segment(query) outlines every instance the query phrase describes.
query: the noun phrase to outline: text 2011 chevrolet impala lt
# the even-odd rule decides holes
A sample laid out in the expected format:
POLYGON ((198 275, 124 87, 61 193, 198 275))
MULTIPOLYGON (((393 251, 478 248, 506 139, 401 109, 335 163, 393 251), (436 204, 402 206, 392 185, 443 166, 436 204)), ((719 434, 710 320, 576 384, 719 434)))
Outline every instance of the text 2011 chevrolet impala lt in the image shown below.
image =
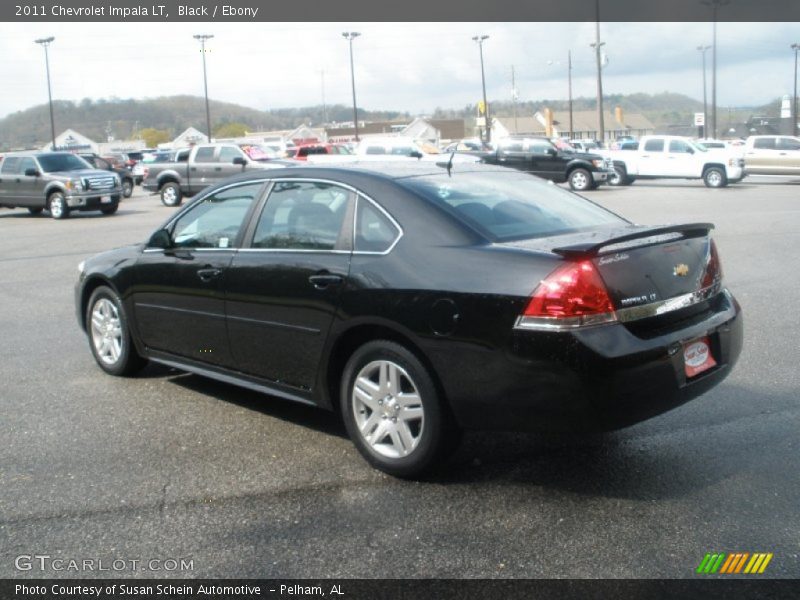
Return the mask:
POLYGON ((76 293, 77 313, 97 363, 108 373, 129 376, 149 360, 293 400, 340 411, 354 444, 373 466, 400 477, 420 474, 453 449, 463 428, 530 430, 606 430, 633 424, 678 406, 712 388, 727 376, 740 354, 743 336, 741 308, 723 284, 720 261, 707 223, 654 227, 637 226, 589 201, 525 173, 483 165, 390 164, 366 163, 343 167, 313 166, 244 174, 208 190, 176 214, 145 243, 100 254, 81 263, 76 293))

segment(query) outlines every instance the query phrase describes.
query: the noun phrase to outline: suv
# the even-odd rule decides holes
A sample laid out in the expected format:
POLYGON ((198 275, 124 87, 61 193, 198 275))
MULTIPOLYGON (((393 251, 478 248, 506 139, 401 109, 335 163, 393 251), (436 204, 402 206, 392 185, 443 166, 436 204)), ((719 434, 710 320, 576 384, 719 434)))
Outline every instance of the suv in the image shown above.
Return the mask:
POLYGON ((67 218, 72 210, 98 210, 105 214, 112 214, 117 211, 122 191, 120 178, 116 174, 92 168, 85 160, 69 152, 32 152, 9 152, 0 165, 0 206, 9 208, 24 207, 32 214, 36 215, 47 209, 54 219, 67 218))
POLYGON ((93 167, 100 170, 109 171, 117 174, 120 179, 122 187, 122 193, 125 198, 129 198, 132 194, 135 182, 135 178, 133 174, 130 170, 113 166, 109 161, 95 154, 79 154, 79 156, 85 160, 93 167))

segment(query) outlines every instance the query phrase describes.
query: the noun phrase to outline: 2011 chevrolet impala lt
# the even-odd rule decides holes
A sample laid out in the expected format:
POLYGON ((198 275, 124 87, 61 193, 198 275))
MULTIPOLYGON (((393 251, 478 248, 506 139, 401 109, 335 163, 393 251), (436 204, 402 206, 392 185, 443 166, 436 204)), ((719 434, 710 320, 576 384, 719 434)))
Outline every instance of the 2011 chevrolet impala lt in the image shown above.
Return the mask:
POLYGON ((346 166, 312 166, 247 173, 210 188, 177 213, 146 242, 100 254, 81 263, 76 293, 77 315, 99 367, 113 375, 132 375, 148 360, 293 400, 339 411, 354 443, 371 465, 396 476, 417 476, 453 450, 463 428, 530 430, 608 430, 633 424, 678 406, 712 388, 727 376, 740 354, 743 337, 741 308, 723 284, 720 260, 707 223, 651 227, 636 225, 581 197, 525 173, 484 165, 412 163, 358 163, 346 166))

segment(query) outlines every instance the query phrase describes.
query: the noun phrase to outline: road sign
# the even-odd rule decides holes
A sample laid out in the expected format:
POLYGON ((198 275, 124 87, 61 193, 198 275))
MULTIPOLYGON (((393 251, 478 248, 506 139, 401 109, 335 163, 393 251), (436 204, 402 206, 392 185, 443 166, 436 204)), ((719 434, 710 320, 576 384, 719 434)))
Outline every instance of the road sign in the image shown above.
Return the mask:
POLYGON ((705 124, 705 117, 704 113, 700 112, 702 113, 694 113, 694 125, 697 126, 704 126, 705 124))
POLYGON ((486 106, 483 100, 480 100, 478 103, 479 114, 485 114, 486 110, 486 106))

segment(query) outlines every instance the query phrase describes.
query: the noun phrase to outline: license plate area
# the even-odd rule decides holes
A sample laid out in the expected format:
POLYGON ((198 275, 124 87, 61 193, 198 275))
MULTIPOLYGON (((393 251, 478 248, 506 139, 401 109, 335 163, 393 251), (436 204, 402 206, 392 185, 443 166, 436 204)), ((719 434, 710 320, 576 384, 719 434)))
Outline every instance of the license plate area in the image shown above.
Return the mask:
POLYGON ((712 350, 712 345, 709 336, 702 336, 704 337, 694 339, 683 344, 683 350, 684 368, 687 379, 690 379, 712 368, 718 364, 713 355, 712 350))
POLYGON ((112 199, 110 195, 105 195, 107 196, 101 196, 100 200, 102 204, 107 204, 112 202, 112 199))

